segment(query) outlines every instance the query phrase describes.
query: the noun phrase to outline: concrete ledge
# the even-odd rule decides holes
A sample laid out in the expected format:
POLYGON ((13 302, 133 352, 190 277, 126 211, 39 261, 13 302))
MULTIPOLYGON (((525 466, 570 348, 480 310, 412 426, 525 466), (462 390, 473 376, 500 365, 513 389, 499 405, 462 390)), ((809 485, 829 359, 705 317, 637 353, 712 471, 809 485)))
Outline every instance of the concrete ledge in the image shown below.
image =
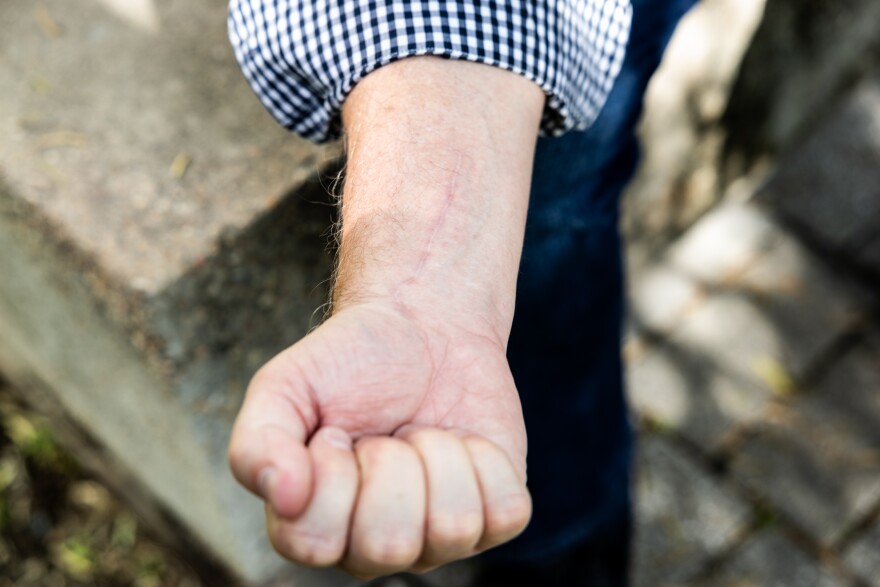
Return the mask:
MULTIPOLYGON (((325 235, 334 211, 319 181, 319 171, 332 172, 339 146, 316 148, 288 135, 270 120, 244 83, 227 47, 224 5, 207 0, 159 4, 153 17, 123 16, 94 3, 78 5, 52 0, 37 11, 27 2, 0 5, 0 57, 0 224, 0 369, 25 389, 46 389, 62 409, 109 451, 144 490, 132 499, 150 512, 145 495, 151 495, 201 543, 207 553, 242 578, 258 584, 290 568, 274 554, 264 537, 262 506, 234 484, 226 468, 225 449, 229 428, 251 374, 261 363, 308 331, 312 311, 323 303, 330 264, 325 235)), ((342 581, 338 575, 308 573, 310 586, 342 581)))

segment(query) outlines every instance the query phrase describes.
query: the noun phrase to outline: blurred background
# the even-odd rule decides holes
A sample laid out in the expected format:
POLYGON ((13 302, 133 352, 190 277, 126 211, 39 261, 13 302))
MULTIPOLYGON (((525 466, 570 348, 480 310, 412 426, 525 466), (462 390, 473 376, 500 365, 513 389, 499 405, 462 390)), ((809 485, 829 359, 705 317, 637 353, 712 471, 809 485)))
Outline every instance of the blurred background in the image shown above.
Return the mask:
MULTIPOLYGON (((261 506, 230 481, 224 458, 228 430, 250 375, 264 360, 307 331, 325 297, 330 258, 325 246, 333 209, 325 190, 338 169, 339 144, 316 148, 279 130, 247 88, 227 46, 223 0, 7 0, 0 4, 0 305, 0 586, 351 585, 342 576, 291 570, 272 554, 263 537, 261 506)), ((643 162, 624 202, 630 306, 625 348, 629 394, 639 431, 634 586, 880 586, 880 45, 880 4, 873 0, 704 0, 683 21, 649 90, 642 124, 643 162)), ((467 569, 452 569, 428 579, 439 586, 466 585, 467 569)))

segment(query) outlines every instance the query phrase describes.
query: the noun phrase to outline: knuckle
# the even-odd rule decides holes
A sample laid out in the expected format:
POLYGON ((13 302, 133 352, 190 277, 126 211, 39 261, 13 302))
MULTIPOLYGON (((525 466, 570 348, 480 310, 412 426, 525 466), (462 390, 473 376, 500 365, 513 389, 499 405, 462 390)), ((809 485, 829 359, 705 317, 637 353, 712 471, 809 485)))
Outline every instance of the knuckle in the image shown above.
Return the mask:
POLYGON ((472 546, 478 541, 483 529, 483 517, 482 512, 472 512, 461 514, 450 514, 434 515, 429 518, 427 526, 427 537, 429 542, 436 547, 463 547, 472 546))
POLYGON ((367 541, 362 547, 363 557, 372 564, 383 568, 404 569, 410 567, 417 559, 421 550, 421 541, 412 536, 398 536, 396 537, 387 537, 383 539, 375 539, 367 541))
POLYGON ((525 528, 531 516, 532 506, 530 497, 527 492, 523 491, 493 501, 487 509, 487 525, 492 534, 503 536, 513 535, 517 534, 525 528))
POLYGON ((326 540, 308 540, 298 543, 293 552, 297 561, 303 565, 315 567, 324 567, 331 566, 337 563, 342 556, 344 546, 334 539, 328 539, 326 540))
POLYGON ((342 556, 345 546, 344 541, 341 537, 317 532, 311 532, 300 529, 288 528, 284 533, 283 541, 284 553, 288 558, 306 566, 317 567, 331 566, 337 563, 342 556))

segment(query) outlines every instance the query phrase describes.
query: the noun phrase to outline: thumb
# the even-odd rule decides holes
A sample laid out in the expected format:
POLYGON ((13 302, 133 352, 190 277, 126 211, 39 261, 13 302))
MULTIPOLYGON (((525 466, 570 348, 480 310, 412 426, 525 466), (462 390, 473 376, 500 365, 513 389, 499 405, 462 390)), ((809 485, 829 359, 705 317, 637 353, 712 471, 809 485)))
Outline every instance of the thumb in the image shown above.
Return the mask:
POLYGON ((289 361, 276 357, 256 374, 250 384, 242 407, 234 425, 228 451, 229 464, 235 478, 248 489, 264 499, 281 518, 294 518, 304 510, 311 497, 313 481, 312 462, 305 444, 317 420, 316 410, 307 391, 307 383, 289 361))

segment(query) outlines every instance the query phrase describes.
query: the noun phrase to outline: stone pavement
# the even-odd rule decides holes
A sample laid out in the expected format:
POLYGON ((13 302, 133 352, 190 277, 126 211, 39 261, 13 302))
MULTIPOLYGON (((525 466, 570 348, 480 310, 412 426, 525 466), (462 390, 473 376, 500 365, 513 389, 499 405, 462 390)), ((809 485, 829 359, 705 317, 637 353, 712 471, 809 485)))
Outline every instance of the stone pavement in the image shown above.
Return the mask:
POLYGON ((635 587, 684 586, 880 586, 880 283, 880 79, 863 82, 799 148, 784 158, 772 176, 754 193, 737 192, 711 211, 661 254, 649 254, 636 243, 631 250, 631 319, 625 351, 631 395, 640 433, 637 481, 637 525, 635 587))

